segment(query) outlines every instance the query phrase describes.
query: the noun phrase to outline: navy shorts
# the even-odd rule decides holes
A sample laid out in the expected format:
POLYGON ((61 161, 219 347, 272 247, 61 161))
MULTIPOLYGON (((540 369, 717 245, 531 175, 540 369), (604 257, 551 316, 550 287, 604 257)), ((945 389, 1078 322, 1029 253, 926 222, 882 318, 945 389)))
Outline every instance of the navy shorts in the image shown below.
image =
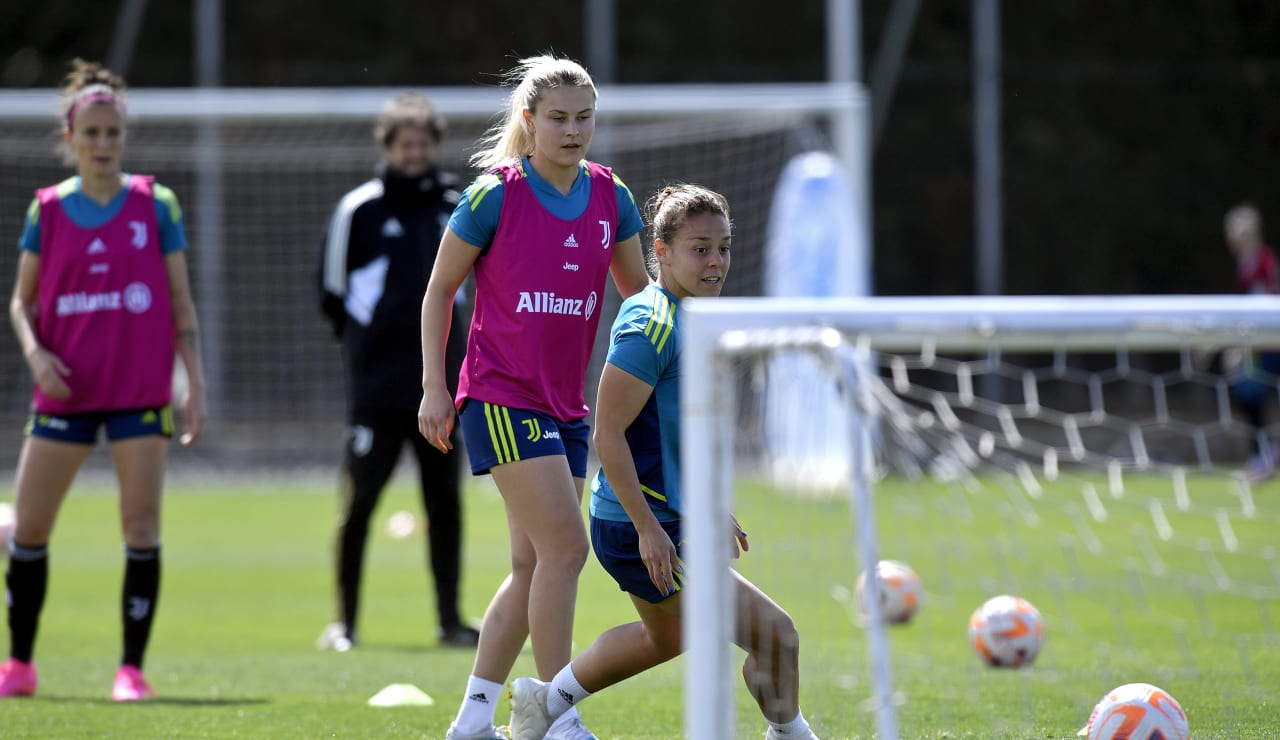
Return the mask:
MULTIPOLYGON (((617 583, 622 591, 632 594, 650 603, 659 603, 670 596, 659 591, 650 578, 649 572, 640 555, 638 545, 638 533, 633 523, 602 519, 592 516, 590 520, 590 531, 593 550, 602 566, 617 583)), ((683 572, 683 544, 680 520, 659 522, 677 548, 678 570, 673 576, 676 593, 682 589, 685 576, 683 572)))
POLYGON ((567 458, 571 474, 577 478, 586 478, 590 425, 584 420, 568 422, 560 421, 544 413, 506 407, 469 398, 458 413, 472 472, 475 476, 488 473, 492 467, 512 462, 551 455, 561 455, 567 458))
POLYGON ((81 444, 95 444, 99 429, 105 426, 107 441, 116 441, 136 437, 155 435, 172 438, 174 426, 172 411, 169 405, 157 408, 108 411, 61 415, 42 414, 33 410, 29 416, 25 430, 26 435, 65 442, 81 444))

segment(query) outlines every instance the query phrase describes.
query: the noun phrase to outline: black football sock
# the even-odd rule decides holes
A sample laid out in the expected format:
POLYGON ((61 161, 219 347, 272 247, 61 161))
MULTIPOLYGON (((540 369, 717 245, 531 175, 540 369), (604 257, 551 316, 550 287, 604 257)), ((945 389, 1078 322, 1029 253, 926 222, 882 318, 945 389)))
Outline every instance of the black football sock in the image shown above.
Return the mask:
POLYGON ((141 668, 144 655, 151 632, 160 582, 160 548, 138 549, 126 547, 126 559, 122 597, 123 635, 123 649, 122 664, 141 668))
POLYGON ((48 546, 28 547, 12 542, 10 546, 9 563, 6 575, 8 618, 11 640, 10 656, 21 661, 31 663, 40 613, 45 599, 48 577, 48 546))

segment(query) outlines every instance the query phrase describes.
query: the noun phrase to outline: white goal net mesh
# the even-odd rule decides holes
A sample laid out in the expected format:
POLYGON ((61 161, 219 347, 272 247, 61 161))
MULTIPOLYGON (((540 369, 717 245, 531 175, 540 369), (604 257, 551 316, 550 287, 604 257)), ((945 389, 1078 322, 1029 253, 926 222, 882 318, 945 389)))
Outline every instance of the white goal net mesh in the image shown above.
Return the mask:
MULTIPOLYGON (((1095 701, 1115 686, 1141 681, 1163 687, 1183 704, 1196 737, 1264 737, 1275 728, 1270 695, 1280 683, 1280 538, 1280 482, 1272 481, 1279 386, 1262 348, 1276 344, 1277 306, 1247 300, 1233 320, 1207 324, 1150 310, 1134 314, 1128 329, 1091 330, 1088 317, 1073 331, 1068 300, 1056 328, 1021 333, 1006 345, 998 316, 986 327, 977 309, 922 321, 904 316, 910 331, 858 330, 858 313, 819 308, 797 325, 794 313, 738 322, 728 309, 709 318, 736 343, 721 342, 720 383, 735 391, 719 422, 695 418, 683 433, 711 436, 707 451, 727 443, 733 457, 713 458, 712 488, 732 480, 733 512, 751 536, 752 549, 733 565, 791 613, 801 637, 801 706, 820 737, 871 737, 877 732, 877 697, 890 696, 902 737, 1068 737, 1084 724, 1095 701), (853 393, 875 450, 866 472, 873 492, 879 558, 906 562, 919 576, 924 593, 913 620, 885 629, 891 660, 879 676, 854 594, 860 563, 855 500, 850 497, 854 431, 843 402, 853 393), (1040 609, 1045 627, 1044 647, 1032 668, 989 669, 967 642, 968 618, 986 599, 1003 594, 1022 596, 1040 609), (839 327, 843 348, 863 353, 859 372, 831 360, 830 349, 798 341, 823 327, 839 327), (1257 427, 1238 402, 1248 394, 1262 405, 1265 422, 1257 427)), ((736 737, 763 730, 763 721, 733 668, 720 671, 736 693, 736 737)))

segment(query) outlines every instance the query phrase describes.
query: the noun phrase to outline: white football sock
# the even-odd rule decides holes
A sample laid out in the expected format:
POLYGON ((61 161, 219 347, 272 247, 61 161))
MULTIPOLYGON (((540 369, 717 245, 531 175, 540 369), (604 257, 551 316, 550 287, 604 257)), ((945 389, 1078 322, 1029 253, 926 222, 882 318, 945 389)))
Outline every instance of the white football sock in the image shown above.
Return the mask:
POLYGON ((592 694, 583 688, 577 679, 572 669, 572 664, 568 664, 560 670, 550 683, 547 694, 547 707, 551 717, 556 718, 592 694))
POLYGON ((467 734, 479 733, 492 727, 496 709, 502 697, 503 684, 494 682, 471 675, 469 679, 461 706, 454 722, 455 727, 462 733, 467 734))
POLYGON ((798 712, 797 716, 789 722, 785 723, 776 723, 771 721, 768 723, 775 731, 778 736, 784 738, 803 738, 808 737, 811 731, 807 722, 804 718, 802 712, 798 712))

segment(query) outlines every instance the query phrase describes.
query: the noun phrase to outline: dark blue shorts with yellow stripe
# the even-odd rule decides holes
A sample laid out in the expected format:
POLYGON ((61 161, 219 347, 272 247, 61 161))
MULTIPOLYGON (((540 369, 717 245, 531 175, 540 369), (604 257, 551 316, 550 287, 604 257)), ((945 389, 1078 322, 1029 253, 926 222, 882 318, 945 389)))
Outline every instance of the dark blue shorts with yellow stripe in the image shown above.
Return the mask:
POLYGON ((155 408, 105 411, 58 415, 45 414, 33 410, 30 414, 24 431, 27 435, 77 444, 95 444, 100 429, 104 427, 108 441, 116 441, 136 437, 156 435, 168 438, 173 436, 174 424, 172 410, 169 405, 155 408))
POLYGON ((586 478, 590 426, 585 420, 561 421, 541 412, 506 407, 468 398, 458 414, 472 471, 476 475, 485 474, 498 465, 544 456, 561 455, 566 457, 573 477, 586 478))

